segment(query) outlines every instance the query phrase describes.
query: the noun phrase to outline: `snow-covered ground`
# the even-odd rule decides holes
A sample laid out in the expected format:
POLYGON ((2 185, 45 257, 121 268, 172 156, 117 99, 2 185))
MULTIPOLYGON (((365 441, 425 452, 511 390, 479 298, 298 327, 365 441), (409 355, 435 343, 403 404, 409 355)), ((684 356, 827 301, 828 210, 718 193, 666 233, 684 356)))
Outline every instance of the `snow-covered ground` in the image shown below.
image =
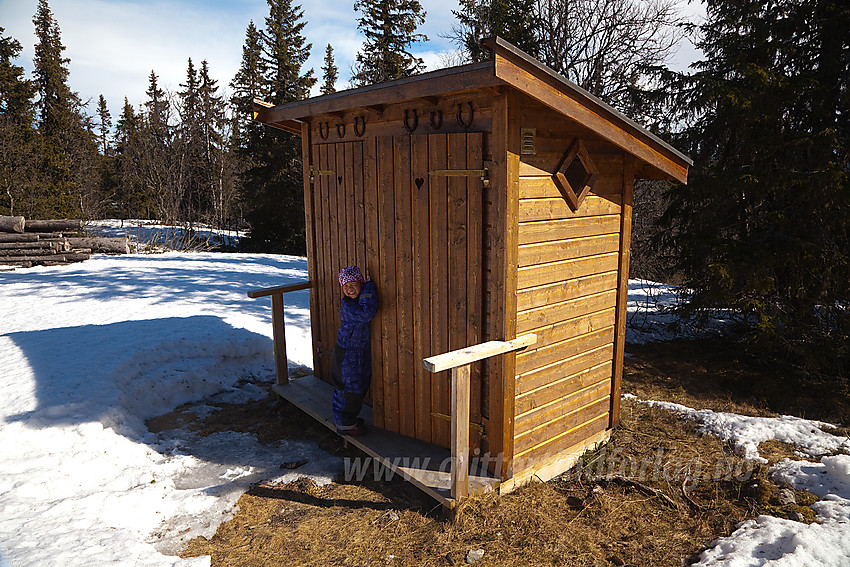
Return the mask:
MULTIPOLYGON (((173 555, 181 542, 201 534, 210 535, 232 512, 234 502, 253 482, 267 478, 291 479, 307 474, 323 484, 341 472, 342 464, 308 442, 290 442, 272 448, 258 444, 253 436, 232 432, 200 437, 183 430, 151 435, 143 422, 186 402, 216 395, 215 400, 236 402, 265 394, 259 384, 272 380, 273 370, 269 301, 247 299, 245 291, 307 279, 305 259, 284 256, 171 253, 156 255, 96 256, 84 263, 0 273, 0 465, 0 565, 28 566, 209 564, 209 559, 181 560, 173 555), (281 463, 307 458, 308 465, 282 476, 281 463)), ((287 341, 292 365, 311 365, 308 299, 305 291, 287 294, 287 341)))
POLYGON ((810 524, 764 515, 741 523, 733 533, 712 543, 701 555, 697 567, 725 566, 732 567, 766 566, 785 567, 847 567, 850 563, 850 454, 850 438, 834 435, 828 431, 834 428, 831 424, 788 416, 773 418, 752 417, 707 410, 697 410, 673 403, 637 400, 634 396, 625 395, 633 400, 672 411, 699 424, 698 430, 731 443, 744 457, 762 462, 768 462, 758 454, 758 444, 772 439, 793 445, 804 460, 784 460, 771 468, 770 475, 775 482, 812 493, 821 499, 812 506, 818 521, 810 524))
POLYGON ((87 223, 86 231, 98 236, 113 237, 127 237, 139 251, 150 251, 185 250, 200 246, 212 247, 217 246, 227 246, 236 247, 240 238, 245 236, 245 232, 220 230, 201 224, 192 225, 190 234, 188 225, 173 226, 163 225, 156 221, 136 219, 117 220, 112 218, 103 220, 94 220, 87 223))
MULTIPOLYGON (((306 474, 322 484, 342 475, 342 462, 308 442, 286 442, 274 447, 260 445, 252 435, 230 432, 201 437, 182 429, 152 435, 143 422, 189 401, 242 401, 262 395, 273 374, 270 309, 266 300, 248 300, 245 291, 305 280, 306 259, 286 256, 171 252, 157 255, 95 256, 83 263, 0 273, 0 468, 0 567, 119 565, 209 565, 209 558, 181 559, 174 555, 183 542, 198 535, 209 535, 232 514, 235 500, 254 482, 264 479, 290 480, 306 474), (302 468, 281 475, 280 463, 308 459, 302 468)), ((775 478, 819 495, 817 525, 764 517, 746 523, 728 537, 717 541, 703 554, 702 565, 791 565, 850 565, 850 458, 842 455, 783 462, 774 469, 775 478)), ((829 439, 825 424, 799 421, 796 435, 783 433, 788 423, 741 419, 677 406, 668 409, 691 415, 703 424, 734 421, 736 425, 712 432, 735 431, 734 443, 755 449, 759 441, 784 435, 811 455, 834 451, 842 443, 829 439)), ((291 365, 311 366, 311 355, 307 291, 286 294, 287 347, 291 365)), ((665 298, 669 290, 633 281, 637 303, 641 294, 665 298)), ((640 313, 643 322, 652 321, 652 312, 640 313)), ((215 411, 200 403, 197 412, 215 411)))

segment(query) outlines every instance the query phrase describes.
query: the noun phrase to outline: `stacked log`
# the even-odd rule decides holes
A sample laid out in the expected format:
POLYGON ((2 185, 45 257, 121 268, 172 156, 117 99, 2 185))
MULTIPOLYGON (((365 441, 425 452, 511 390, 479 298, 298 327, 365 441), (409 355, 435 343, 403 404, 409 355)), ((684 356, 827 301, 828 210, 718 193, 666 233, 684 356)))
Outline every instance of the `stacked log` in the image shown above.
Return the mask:
POLYGON ((69 237, 62 233, 66 231, 78 232, 82 230, 82 221, 64 219, 54 220, 26 220, 22 217, 0 216, 0 266, 29 267, 36 265, 59 265, 87 260, 93 251, 107 253, 130 253, 129 239, 123 238, 69 237))

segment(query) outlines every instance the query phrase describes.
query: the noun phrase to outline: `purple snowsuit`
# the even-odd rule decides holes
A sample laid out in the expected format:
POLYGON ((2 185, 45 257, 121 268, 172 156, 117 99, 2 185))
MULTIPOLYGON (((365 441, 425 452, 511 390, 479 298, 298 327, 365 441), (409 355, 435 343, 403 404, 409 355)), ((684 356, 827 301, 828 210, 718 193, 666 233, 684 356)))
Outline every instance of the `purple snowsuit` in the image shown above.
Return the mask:
POLYGON ((374 283, 370 281, 364 283, 360 294, 356 300, 344 296, 341 301, 340 310, 341 323, 332 359, 331 378, 334 386, 332 407, 334 419, 337 426, 349 427, 355 425, 365 395, 371 383, 371 354, 369 322, 376 314, 378 307, 378 298, 374 283))

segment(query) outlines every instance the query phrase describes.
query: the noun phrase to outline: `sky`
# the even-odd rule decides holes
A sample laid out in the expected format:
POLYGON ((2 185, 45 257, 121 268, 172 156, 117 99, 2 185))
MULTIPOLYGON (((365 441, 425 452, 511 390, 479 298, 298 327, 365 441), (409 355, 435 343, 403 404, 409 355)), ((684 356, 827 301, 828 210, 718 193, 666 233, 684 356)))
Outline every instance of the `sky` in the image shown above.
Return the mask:
MULTIPOLYGON (((279 255, 166 252, 161 254, 95 255, 87 261, 71 265, 0 271, 0 385, 0 567, 87 567, 93 565, 210 567, 210 556, 182 559, 175 555, 191 537, 211 537, 221 523, 232 517, 238 497, 259 481, 286 483, 304 475, 323 485, 344 477, 343 458, 327 453, 313 441, 295 438, 262 445, 254 434, 225 431, 204 437, 184 426, 153 433, 144 422, 188 402, 181 416, 200 418, 218 410, 216 403, 242 404, 265 397, 274 377, 270 302, 246 298, 246 290, 296 283, 307 278, 307 258, 279 255), (295 469, 281 465, 307 461, 295 469)), ((730 534, 706 545, 696 566, 847 567, 850 557, 850 439, 835 435, 831 425, 787 416, 756 418, 625 396, 625 403, 647 403, 695 421, 700 432, 716 436, 754 461, 759 461, 758 444, 772 439, 797 446, 798 459, 781 461, 769 469, 775 482, 812 492, 819 500, 811 506, 818 520, 810 524, 764 515, 739 524, 730 534)), ((286 294, 286 351, 292 375, 313 365, 308 293, 304 290, 286 294)), ((641 309, 644 323, 676 297, 667 286, 629 281, 629 326, 641 309)), ((97 234, 127 235, 144 242, 162 242, 174 237, 172 228, 99 220, 97 234)))
MULTIPOLYGON (((151 70, 158 74, 160 87, 175 93, 185 79, 189 57, 198 69, 202 60, 207 60, 211 76, 225 89, 239 67, 246 28, 252 19, 260 29, 268 12, 266 0, 50 0, 49 4, 60 29, 69 64, 69 84, 88 104, 88 113, 93 115, 99 95, 104 95, 114 120, 120 113, 125 96, 136 109, 144 100, 151 70)), ((346 88, 351 64, 362 43, 362 37, 357 31, 357 15, 353 10, 354 0, 301 0, 306 25, 304 34, 313 47, 304 69, 314 68, 314 76, 321 80, 325 45, 332 43, 341 78, 337 88, 346 88)), ((456 48, 445 36, 456 22, 451 10, 457 10, 457 0, 419 0, 427 13, 425 23, 418 31, 428 36, 429 41, 413 48, 430 69, 445 66, 441 61, 456 48)), ((23 52, 16 63, 31 73, 35 41, 33 20, 38 0, 0 0, 0 27, 22 44, 23 52)), ((679 50, 672 64, 677 68, 686 68, 697 52, 686 43, 679 50)), ((696 1, 682 5, 686 13, 700 13, 700 6, 696 1)))

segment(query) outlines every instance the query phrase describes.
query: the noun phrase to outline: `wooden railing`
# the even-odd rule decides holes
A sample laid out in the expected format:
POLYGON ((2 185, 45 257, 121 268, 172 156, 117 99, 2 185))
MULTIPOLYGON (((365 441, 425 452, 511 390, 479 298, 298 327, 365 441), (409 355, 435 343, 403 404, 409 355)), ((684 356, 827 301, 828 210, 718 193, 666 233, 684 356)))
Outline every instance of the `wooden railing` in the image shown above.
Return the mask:
POLYGON ((456 501, 465 498, 469 495, 469 427, 470 405, 470 365, 474 362, 498 355, 522 349, 537 342, 537 335, 527 334, 508 341, 492 341, 430 357, 423 360, 425 369, 434 373, 451 369, 452 400, 451 417, 451 456, 452 460, 451 479, 451 495, 456 501))
POLYGON ((277 384, 281 385, 289 383, 288 368, 288 362, 286 350, 283 293, 306 289, 312 286, 311 281, 306 281, 277 287, 254 290, 246 292, 249 298, 256 298, 270 296, 271 300, 275 367, 277 384))

